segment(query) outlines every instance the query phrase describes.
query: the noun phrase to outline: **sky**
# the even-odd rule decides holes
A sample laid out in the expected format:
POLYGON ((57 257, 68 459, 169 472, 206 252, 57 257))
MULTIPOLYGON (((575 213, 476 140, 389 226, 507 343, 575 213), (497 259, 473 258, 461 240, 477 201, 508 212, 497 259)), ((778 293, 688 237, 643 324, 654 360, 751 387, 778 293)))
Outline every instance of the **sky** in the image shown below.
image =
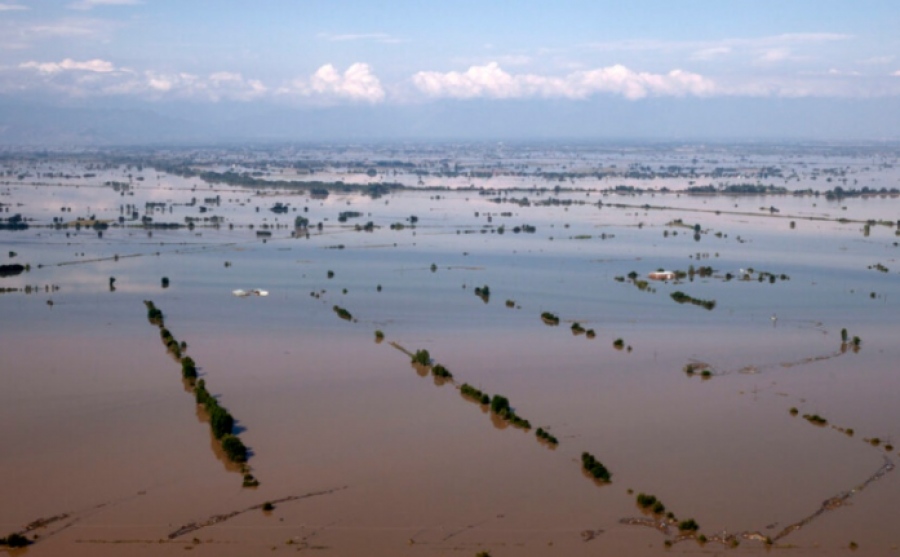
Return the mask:
POLYGON ((266 114, 273 122, 306 122, 328 136, 393 134, 498 136, 524 134, 535 137, 680 136, 782 136, 879 139, 900 137, 900 3, 896 0, 762 0, 508 1, 216 0, 0 0, 0 104, 71 110, 136 110, 195 123, 255 121, 250 127, 262 133, 266 114))

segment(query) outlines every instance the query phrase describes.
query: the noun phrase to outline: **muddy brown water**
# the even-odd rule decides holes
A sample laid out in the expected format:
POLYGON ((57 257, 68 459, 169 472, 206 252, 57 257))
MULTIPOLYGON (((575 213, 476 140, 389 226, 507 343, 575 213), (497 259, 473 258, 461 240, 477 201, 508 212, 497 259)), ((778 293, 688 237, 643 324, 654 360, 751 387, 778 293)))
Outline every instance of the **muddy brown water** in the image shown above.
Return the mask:
MULTIPOLYGON (((653 529, 625 524, 621 520, 646 516, 634 505, 637 492, 653 493, 680 519, 694 518, 708 536, 756 531, 768 537, 816 512, 824 501, 861 485, 889 459, 897 462, 900 418, 897 333, 898 269, 893 230, 877 228, 866 238, 856 225, 827 221, 789 231, 786 221, 721 214, 699 216, 729 238, 662 237, 666 222, 692 213, 587 207, 520 207, 506 224, 535 223, 536 234, 482 233, 472 211, 503 208, 451 193, 439 202, 404 193, 383 201, 343 197, 383 226, 372 235, 336 228, 337 201, 310 211, 332 219, 323 235, 297 241, 280 229, 264 244, 246 229, 155 232, 152 240, 134 229, 109 229, 102 239, 83 231, 75 238, 45 228, 0 235, 32 271, 3 279, 3 286, 58 284, 58 292, 1 296, 0 357, 4 387, 0 393, 0 533, 19 531, 35 519, 67 516, 32 532, 41 536, 25 555, 245 555, 271 551, 314 551, 330 555, 606 555, 659 555, 668 537, 653 529), (166 325, 196 361, 209 389, 238 420, 238 433, 252 451, 250 467, 262 486, 247 490, 214 450, 209 430, 145 314, 143 299, 152 299, 166 315, 166 325), (405 354, 373 339, 376 328, 409 351, 425 348, 462 383, 509 398, 518 415, 556 435, 561 444, 553 451, 523 430, 494 423, 481 407, 462 398, 454 384, 420 376, 405 354), (675 284, 653 283, 651 293, 614 277, 694 264, 716 267, 719 277, 675 284), (613 472, 612 484, 598 486, 579 472, 581 451, 591 452, 613 472), (722 281, 721 274, 749 267, 790 276, 785 282, 722 281), (674 290, 718 302, 712 311, 671 301, 674 290), (840 353, 840 329, 863 338, 862 350, 840 353), (690 361, 709 364, 713 378, 687 377, 681 369, 690 361), (387 230, 412 211, 421 215, 418 229, 387 230), (824 428, 789 414, 791 407, 829 420, 824 428), (265 288, 268 297, 234 298, 236 288, 265 288), (573 321, 596 330, 596 338, 570 334, 573 321), (540 321, 543 310, 560 315, 561 325, 549 328, 540 321), (292 497, 267 514, 253 506, 292 497), (492 295, 486 304, 472 292, 487 283, 492 295), (339 320, 331 306, 348 308, 355 320, 339 320), (172 540, 167 536, 192 523, 203 526, 172 540), (880 260, 891 270, 884 274, 867 268, 880 260), (863 441, 873 436, 884 440, 879 448, 863 441), (633 351, 612 348, 618 337, 633 351), (248 509, 220 523, 213 518, 248 509), (855 429, 852 438, 831 426, 855 429)), ((775 544, 799 555, 842 555, 853 541, 860 555, 888 555, 900 546, 894 523, 900 476, 892 471, 775 544)), ((688 541, 668 551, 716 554, 723 546, 688 541)), ((744 540, 739 550, 763 555, 765 544, 744 540)), ((797 210, 813 211, 812 200, 790 200, 797 210)), ((252 207, 228 208, 253 222, 252 207)))

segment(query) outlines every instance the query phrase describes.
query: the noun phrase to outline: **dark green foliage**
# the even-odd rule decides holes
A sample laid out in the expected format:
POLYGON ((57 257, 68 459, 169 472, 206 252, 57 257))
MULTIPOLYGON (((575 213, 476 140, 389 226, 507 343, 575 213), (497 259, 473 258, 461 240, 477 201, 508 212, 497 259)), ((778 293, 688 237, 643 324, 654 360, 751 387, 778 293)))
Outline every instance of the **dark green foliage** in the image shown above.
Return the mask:
POLYGON ((485 286, 475 288, 475 295, 481 297, 485 301, 489 300, 490 294, 490 289, 488 285, 483 285, 485 286))
POLYGON ((152 301, 146 300, 145 299, 144 303, 147 309, 147 318, 153 323, 162 325, 163 315, 162 311, 157 308, 152 301))
POLYGON ((494 395, 490 402, 490 408, 492 413, 503 420, 508 421, 511 425, 525 429, 530 429, 530 422, 517 415, 511 407, 507 398, 500 395, 494 395))
POLYGON ((678 526, 679 531, 685 533, 691 532, 695 532, 699 530, 699 526, 695 520, 691 518, 680 522, 678 526))
POLYGON ((249 473, 245 473, 243 476, 243 487, 251 488, 254 487, 259 487, 260 483, 253 475, 249 473))
POLYGON ((558 325, 560 320, 558 316, 550 312, 543 312, 541 315, 542 320, 547 324, 552 325, 558 325))
POLYGON ((164 288, 168 288, 170 283, 169 278, 167 277, 162 277, 161 282, 161 287, 164 288))
POLYGON ((346 221, 351 218, 357 218, 362 216, 362 212, 352 211, 343 211, 345 212, 340 212, 338 217, 338 221, 342 223, 346 221))
POLYGON ((270 502, 265 502, 262 506, 262 510, 268 512, 269 512, 275 509, 274 505, 270 502))
POLYGON ((344 308, 335 305, 332 310, 342 319, 350 321, 354 318, 349 311, 344 308))
POLYGON ((515 301, 510 299, 507 299, 505 303, 506 307, 510 308, 514 308, 515 306, 515 301))
POLYGON ((823 426, 828 424, 827 419, 822 417, 817 414, 806 414, 802 417, 814 425, 823 426))
POLYGON ((581 457, 583 469, 595 479, 607 483, 611 481, 611 474, 607 468, 590 453, 584 452, 581 457))
POLYGON ((558 445, 558 439, 554 436, 542 428, 539 427, 536 431, 536 436, 539 440, 544 441, 551 445, 558 445))
POLYGON ((854 336, 852 340, 852 345, 853 343, 854 347, 859 347, 860 343, 861 345, 861 340, 859 336, 854 336))
POLYGON ((460 389, 461 394, 464 396, 482 404, 486 405, 490 403, 490 399, 489 395, 474 387, 464 382, 460 389))
POLYGON ((490 403, 490 408, 492 412, 496 414, 507 413, 510 411, 510 407, 508 399, 506 397, 499 395, 494 395, 490 403))
POLYGON ((643 493, 639 493, 636 498, 637 505, 645 510, 649 510, 657 515, 662 515, 666 510, 665 505, 653 495, 648 495, 643 493))
POLYGON ((197 403, 203 405, 204 407, 208 405, 210 400, 214 400, 206 388, 205 384, 205 380, 200 379, 197 383, 194 389, 195 399, 197 403))
POLYGON ((577 335, 585 332, 585 329, 577 322, 576 322, 572 324, 571 329, 572 333, 577 335))
POLYGON ((231 434, 234 426, 234 420, 229 411, 216 403, 214 405, 210 404, 207 409, 210 416, 210 426, 214 436, 218 439, 231 434))
POLYGON ((613 346, 617 349, 621 350, 624 346, 624 342, 623 339, 619 338, 613 342, 613 346))
POLYGON ((230 434, 223 436, 221 442, 222 448, 230 460, 234 462, 246 462, 247 458, 247 448, 238 437, 230 434))
POLYGON ((846 328, 842 328, 841 333, 842 342, 846 343, 848 340, 848 332, 846 328))
POLYGON ((648 495, 643 493, 639 493, 636 498, 637 505, 644 509, 650 509, 658 501, 656 497, 652 495, 648 495))
POLYGON ((681 304, 688 303, 702 307, 708 310, 712 310, 717 303, 713 300, 705 300, 693 298, 690 296, 680 291, 676 291, 670 295, 674 301, 681 304))
POLYGON ((444 366, 440 364, 436 364, 436 365, 432 367, 432 374, 436 377, 447 379, 452 379, 452 375, 444 366))
POLYGON ((17 533, 12 533, 4 538, 0 538, 0 546, 7 546, 11 548, 20 548, 25 547, 33 543, 31 540, 29 540, 24 536, 17 533))
POLYGON ((185 379, 191 380, 197 378, 197 373, 196 366, 194 361, 191 357, 187 356, 181 359, 182 370, 182 374, 185 379))
POLYGON ((413 364, 417 364, 423 366, 428 366, 431 362, 431 358, 428 350, 420 349, 413 355, 411 360, 413 364))

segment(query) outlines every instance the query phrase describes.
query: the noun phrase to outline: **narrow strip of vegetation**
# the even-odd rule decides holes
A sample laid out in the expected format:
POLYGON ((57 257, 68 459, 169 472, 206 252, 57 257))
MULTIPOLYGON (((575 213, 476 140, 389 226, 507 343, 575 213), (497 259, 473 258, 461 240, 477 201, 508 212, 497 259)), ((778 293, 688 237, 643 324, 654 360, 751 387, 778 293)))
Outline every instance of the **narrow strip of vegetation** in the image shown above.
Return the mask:
POLYGON ((181 363, 182 377, 192 387, 196 403, 202 406, 208 417, 211 431, 213 435, 219 442, 225 454, 230 461, 242 465, 243 487, 255 487, 260 484, 245 465, 248 458, 248 449, 234 432, 235 419, 227 409, 220 405, 217 399, 208 392, 204 378, 197 380, 198 376, 196 362, 189 356, 183 356, 183 351, 187 349, 187 344, 183 342, 179 343, 164 325, 162 310, 158 309, 152 301, 146 300, 144 303, 148 311, 147 315, 150 322, 159 327, 161 339, 169 351, 181 363))
POLYGON ((676 291, 670 295, 674 301, 680 304, 689 303, 702 307, 708 310, 712 310, 716 304, 716 300, 705 300, 692 297, 680 291, 676 291))

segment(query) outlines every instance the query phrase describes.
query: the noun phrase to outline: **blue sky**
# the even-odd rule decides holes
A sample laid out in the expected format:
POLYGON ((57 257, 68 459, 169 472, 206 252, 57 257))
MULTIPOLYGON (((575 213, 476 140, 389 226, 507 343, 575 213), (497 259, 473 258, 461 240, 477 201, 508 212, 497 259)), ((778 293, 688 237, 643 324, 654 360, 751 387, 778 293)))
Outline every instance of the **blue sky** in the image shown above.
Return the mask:
POLYGON ((255 2, 191 0, 0 0, 0 93, 8 98, 39 99, 46 103, 133 106, 161 109, 177 103, 333 111, 346 106, 391 109, 452 104, 454 112, 487 111, 521 101, 533 112, 544 104, 572 104, 567 110, 595 111, 600 105, 619 106, 659 99, 684 100, 701 115, 703 103, 764 106, 766 101, 817 101, 895 104, 900 93, 900 1, 773 0, 769 1, 519 1, 382 1, 259 0, 255 2))

